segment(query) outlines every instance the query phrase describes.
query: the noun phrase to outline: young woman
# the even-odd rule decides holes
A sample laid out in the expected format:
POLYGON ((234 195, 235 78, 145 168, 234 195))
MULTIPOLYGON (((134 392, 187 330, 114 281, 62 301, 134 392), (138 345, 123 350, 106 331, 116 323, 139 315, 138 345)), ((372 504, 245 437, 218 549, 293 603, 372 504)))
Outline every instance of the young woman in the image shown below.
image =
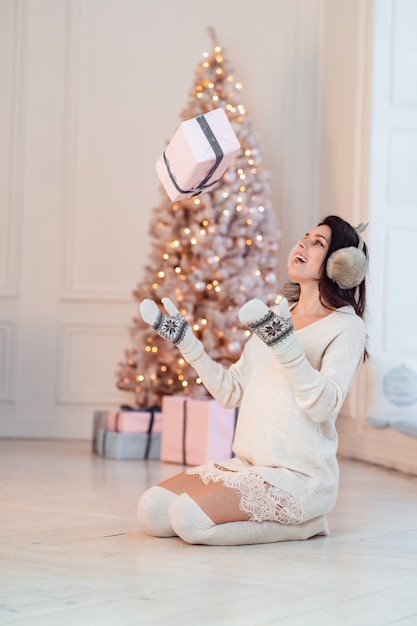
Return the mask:
POLYGON ((210 358, 184 318, 167 297, 162 300, 168 315, 161 312, 152 300, 144 300, 140 307, 142 317, 162 336, 176 344, 187 361, 194 367, 207 389, 218 402, 227 407, 240 407, 233 447, 235 457, 191 468, 147 490, 139 500, 138 510, 139 518, 149 534, 160 537, 178 536, 190 544, 231 545, 305 539, 320 534, 328 534, 326 515, 335 504, 338 489, 337 436, 335 421, 355 377, 366 354, 365 305, 365 277, 368 265, 367 250, 358 230, 339 217, 328 216, 300 240, 290 254, 288 263, 291 282, 283 290, 284 297, 271 309, 258 299, 248 301, 239 312, 239 317, 253 332, 238 362, 227 369, 210 358))

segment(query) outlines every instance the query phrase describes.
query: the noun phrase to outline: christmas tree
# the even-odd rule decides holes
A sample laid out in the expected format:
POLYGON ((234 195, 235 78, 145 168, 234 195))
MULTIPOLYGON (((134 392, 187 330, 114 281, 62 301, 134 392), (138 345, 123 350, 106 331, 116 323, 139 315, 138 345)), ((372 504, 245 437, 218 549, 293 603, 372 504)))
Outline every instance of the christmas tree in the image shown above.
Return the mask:
MULTIPOLYGON (((261 168, 262 152, 250 118, 241 100, 242 86, 234 77, 234 71, 210 29, 213 45, 212 53, 205 53, 198 67, 188 103, 180 116, 183 121, 220 107, 224 109, 243 149, 214 188, 200 195, 172 204, 165 193, 162 204, 154 209, 149 231, 152 242, 152 251, 147 265, 145 278, 134 291, 134 297, 139 303, 145 298, 153 299, 159 306, 162 297, 169 296, 189 322, 213 359, 228 367, 237 360, 249 335, 247 329, 238 322, 238 310, 247 300, 257 297, 272 305, 277 293, 277 258, 279 234, 271 205, 268 173, 261 168)), ((137 407, 161 405, 162 396, 177 394, 201 397, 207 394, 194 369, 185 362, 176 346, 163 339, 138 317, 131 329, 132 347, 126 351, 124 362, 120 364, 117 385, 119 389, 134 392, 137 407)))

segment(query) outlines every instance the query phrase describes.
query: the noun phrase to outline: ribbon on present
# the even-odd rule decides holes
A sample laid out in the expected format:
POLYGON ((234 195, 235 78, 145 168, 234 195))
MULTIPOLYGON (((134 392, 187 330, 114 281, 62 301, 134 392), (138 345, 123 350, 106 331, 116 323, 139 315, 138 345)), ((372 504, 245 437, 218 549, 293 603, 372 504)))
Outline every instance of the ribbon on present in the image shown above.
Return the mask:
POLYGON ((177 191, 183 194, 188 194, 193 193, 193 196, 199 195, 204 190, 215 185, 219 180, 219 179, 208 184, 208 182, 220 164, 224 157, 224 153, 204 115, 200 115, 195 118, 202 130, 215 154, 215 162, 197 188, 186 190, 183 189, 179 186, 171 169, 165 151, 163 153, 164 162, 169 176, 177 191))
POLYGON ((184 399, 183 406, 183 419, 182 440, 182 449, 183 465, 187 465, 186 452, 186 440, 187 418, 187 399, 184 399))
MULTIPOLYGON (((119 421, 122 411, 150 412, 150 417, 146 433, 147 437, 146 445, 143 460, 147 460, 149 457, 152 440, 152 434, 155 418, 155 412, 161 412, 161 408, 156 405, 150 407, 142 408, 135 408, 128 405, 121 405, 120 410, 116 413, 115 420, 115 432, 121 432, 119 428, 119 421)), ((105 440, 104 442, 104 450, 105 448, 105 440)))

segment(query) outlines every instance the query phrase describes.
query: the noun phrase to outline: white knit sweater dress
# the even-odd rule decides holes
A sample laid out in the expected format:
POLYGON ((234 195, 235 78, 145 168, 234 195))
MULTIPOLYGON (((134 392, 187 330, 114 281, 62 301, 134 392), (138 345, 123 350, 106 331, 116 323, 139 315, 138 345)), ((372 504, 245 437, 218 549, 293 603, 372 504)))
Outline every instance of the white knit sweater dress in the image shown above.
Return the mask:
POLYGON ((338 440, 335 421, 363 359, 366 331, 364 322, 348 305, 305 327, 295 332, 302 349, 297 357, 283 365, 261 339, 254 334, 247 343, 239 361, 227 369, 213 361, 205 352, 191 363, 214 398, 223 406, 231 408, 239 406, 239 416, 233 446, 234 458, 217 461, 215 465, 194 468, 188 471, 211 480, 218 467, 228 470, 227 475, 237 477, 242 474, 244 481, 253 472, 282 492, 285 512, 281 521, 285 523, 300 523, 327 513, 334 506, 338 489, 338 464, 336 458, 338 440))

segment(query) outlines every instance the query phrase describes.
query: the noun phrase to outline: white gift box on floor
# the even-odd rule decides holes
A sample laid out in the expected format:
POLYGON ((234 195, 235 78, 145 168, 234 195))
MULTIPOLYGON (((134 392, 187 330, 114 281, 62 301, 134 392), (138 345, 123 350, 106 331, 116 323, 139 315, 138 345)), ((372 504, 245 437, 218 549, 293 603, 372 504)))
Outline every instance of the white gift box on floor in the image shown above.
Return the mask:
POLYGON ((159 177, 166 191, 172 202, 191 197, 200 193, 205 190, 210 190, 221 177, 234 158, 240 152, 240 144, 223 108, 219 108, 181 123, 161 157, 157 160, 156 169, 159 177))
POLYGON ((181 396, 164 396, 162 403, 162 426, 161 461, 193 466, 202 464, 212 460, 220 460, 232 457, 232 447, 237 417, 237 409, 226 409, 212 399, 194 399, 181 396))
POLYGON ((95 442, 95 452, 102 457, 123 460, 159 460, 160 456, 161 434, 157 433, 148 435, 143 433, 123 433, 101 428, 97 431, 95 442))

